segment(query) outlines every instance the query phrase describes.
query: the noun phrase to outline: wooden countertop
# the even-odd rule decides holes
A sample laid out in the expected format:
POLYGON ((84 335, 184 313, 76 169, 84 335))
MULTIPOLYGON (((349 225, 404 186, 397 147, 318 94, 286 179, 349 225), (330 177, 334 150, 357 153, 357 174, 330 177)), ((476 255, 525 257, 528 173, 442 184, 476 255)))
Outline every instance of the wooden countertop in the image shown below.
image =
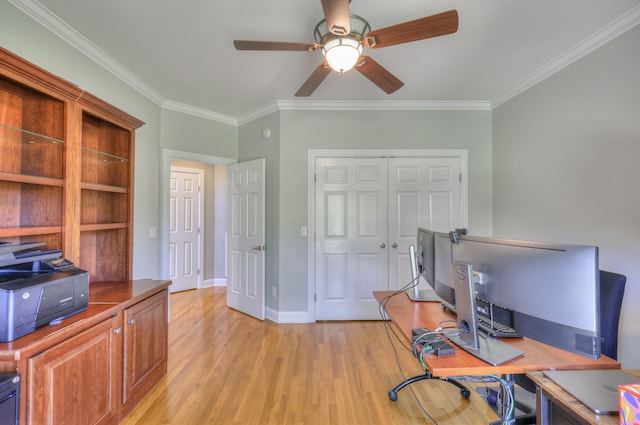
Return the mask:
MULTIPOLYGON (((431 372, 436 376, 443 377, 461 375, 506 374, 519 374, 538 370, 561 369, 619 369, 621 366, 619 362, 605 356, 595 359, 572 353, 525 337, 526 338, 504 338, 500 340, 523 351, 524 355, 496 366, 490 365, 457 347, 454 356, 438 357, 427 353, 423 359, 431 372)), ((432 330, 447 325, 447 321, 455 321, 455 317, 449 312, 442 309, 440 303, 430 302, 412 302, 404 292, 391 298, 386 305, 386 311, 404 336, 410 341, 412 328, 425 327, 432 330)), ((379 302, 394 293, 393 291, 377 291, 373 293, 379 302)))
MULTIPOLYGON (((14 362, 46 349, 64 339, 91 327, 100 322, 116 315, 123 309, 155 294, 165 289, 172 283, 168 280, 156 280, 147 279, 122 282, 97 282, 89 284, 89 301, 87 310, 73 315, 57 323, 43 326, 28 334, 13 341, 0 343, 0 362, 14 362)), ((0 369, 8 369, 3 365, 0 369)))

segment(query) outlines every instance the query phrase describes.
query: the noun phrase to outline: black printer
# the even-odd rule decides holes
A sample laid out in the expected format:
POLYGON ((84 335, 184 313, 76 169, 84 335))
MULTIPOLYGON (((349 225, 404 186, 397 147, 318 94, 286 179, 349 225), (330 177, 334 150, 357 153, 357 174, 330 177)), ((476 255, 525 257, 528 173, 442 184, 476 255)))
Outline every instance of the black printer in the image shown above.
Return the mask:
POLYGON ((8 342, 32 332, 39 327, 83 311, 87 309, 89 281, 88 272, 78 268, 62 257, 59 250, 48 251, 30 250, 23 252, 16 251, 8 253, 9 248, 0 244, 0 342, 8 342))

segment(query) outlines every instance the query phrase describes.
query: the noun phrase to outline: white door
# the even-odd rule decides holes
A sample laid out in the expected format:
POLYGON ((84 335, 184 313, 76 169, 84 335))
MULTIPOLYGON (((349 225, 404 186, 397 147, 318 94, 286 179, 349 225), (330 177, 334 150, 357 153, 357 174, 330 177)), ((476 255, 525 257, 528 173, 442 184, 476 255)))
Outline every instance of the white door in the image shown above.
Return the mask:
MULTIPOLYGON (((412 281, 408 250, 410 245, 416 245, 416 231, 419 226, 435 231, 446 232, 462 226, 460 169, 460 158, 446 157, 444 158, 389 158, 389 240, 391 246, 389 268, 389 290, 401 289, 412 281)), ((421 289, 427 289, 426 282, 420 278, 421 289)))
POLYGON ((378 304, 371 292, 378 290, 386 290, 388 286, 387 199, 387 160, 382 158, 319 158, 316 163, 316 233, 317 237, 316 260, 316 320, 372 319, 372 312, 377 314, 378 304))
POLYGON ((169 256, 170 260, 169 272, 172 283, 169 289, 173 292, 198 288, 200 281, 201 245, 200 237, 201 223, 201 186, 203 179, 203 170, 172 166, 170 180, 170 226, 169 230, 170 236, 169 256))
POLYGON ((229 208, 228 215, 228 269, 227 302, 228 306, 238 310, 262 320, 265 318, 265 186, 264 180, 266 159, 258 159, 251 161, 228 165, 229 208))
POLYGON ((439 231, 448 231, 463 224, 460 175, 461 169, 460 158, 423 157, 419 158, 316 158, 315 217, 316 234, 315 259, 316 320, 375 320, 380 318, 377 302, 371 293, 376 290, 393 290, 401 288, 411 281, 408 246, 416 243, 417 230, 420 226, 439 231))

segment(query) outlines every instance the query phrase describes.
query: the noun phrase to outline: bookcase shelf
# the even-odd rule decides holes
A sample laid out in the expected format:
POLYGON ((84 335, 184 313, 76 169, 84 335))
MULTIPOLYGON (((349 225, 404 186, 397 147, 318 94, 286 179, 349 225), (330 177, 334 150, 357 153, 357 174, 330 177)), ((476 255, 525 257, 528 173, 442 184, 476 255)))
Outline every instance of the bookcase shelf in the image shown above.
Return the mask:
POLYGON ((131 279, 134 145, 135 131, 142 122, 85 91, 5 50, 0 47, 0 242, 44 242, 42 249, 58 249, 79 267, 88 270, 92 281, 125 281, 131 279))

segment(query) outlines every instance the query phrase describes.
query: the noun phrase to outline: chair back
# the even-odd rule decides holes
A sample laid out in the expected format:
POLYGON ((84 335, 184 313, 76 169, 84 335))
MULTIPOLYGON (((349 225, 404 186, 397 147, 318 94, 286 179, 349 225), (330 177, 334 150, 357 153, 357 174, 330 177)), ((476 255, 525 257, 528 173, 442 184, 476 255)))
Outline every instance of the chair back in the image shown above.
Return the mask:
POLYGON ((618 332, 619 321, 626 282, 626 276, 611 272, 600 270, 599 276, 600 282, 600 320, 601 342, 601 351, 604 355, 617 360, 618 332))

